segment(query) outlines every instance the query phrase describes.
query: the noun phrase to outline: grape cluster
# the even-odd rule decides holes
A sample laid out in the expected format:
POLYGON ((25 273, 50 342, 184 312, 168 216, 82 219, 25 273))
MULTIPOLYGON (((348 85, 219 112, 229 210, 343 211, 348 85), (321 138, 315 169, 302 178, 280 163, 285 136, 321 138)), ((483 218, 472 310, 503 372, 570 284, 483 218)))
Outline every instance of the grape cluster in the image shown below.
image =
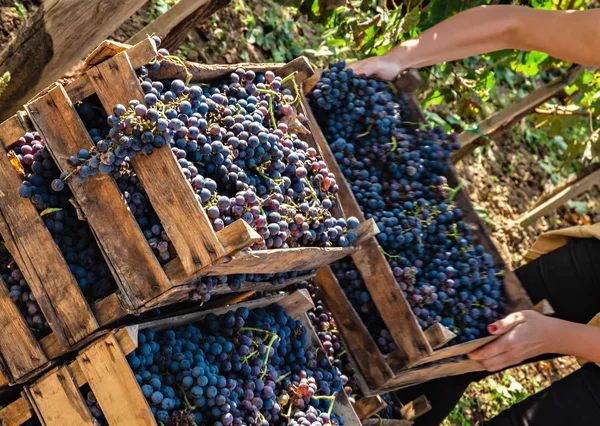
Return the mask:
POLYGON ((90 389, 89 385, 85 385, 82 390, 82 394, 85 394, 85 402, 95 422, 94 424, 100 426, 107 426, 108 423, 104 415, 94 394, 90 389))
POLYGON ((71 271, 75 277, 85 296, 91 301, 100 299, 115 291, 116 284, 88 224, 79 218, 77 210, 71 202, 73 195, 67 187, 56 193, 53 181, 59 170, 39 134, 35 133, 27 133, 8 148, 15 154, 23 174, 23 182, 18 192, 22 197, 29 198, 40 214, 45 224, 66 260, 71 271))
MULTIPOLYGON (((87 99, 76 106, 94 144, 90 150, 81 150, 68 159, 72 170, 52 180, 52 188, 61 193, 68 178, 80 183, 100 172, 114 177, 128 205, 159 261, 164 264, 178 256, 130 165, 137 155, 151 155, 155 149, 170 148, 216 232, 238 220, 246 220, 263 238, 250 248, 258 250, 312 246, 323 247, 335 246, 346 247, 357 241, 358 220, 332 217, 331 211, 338 188, 335 178, 317 152, 299 137, 295 129, 305 129, 308 120, 296 110, 299 95, 293 75, 282 78, 269 71, 263 74, 248 70, 238 69, 222 82, 212 85, 190 86, 181 80, 153 81, 148 74, 160 66, 160 59, 136 70, 144 93, 144 99, 130 101, 128 105, 115 105, 111 115, 106 116, 94 97, 87 99), (295 92, 283 87, 289 83, 293 85, 295 92)), ((228 284, 234 292, 245 281, 270 281, 275 284, 297 276, 297 272, 284 274, 220 276, 196 280, 198 290, 192 293, 192 298, 207 301, 214 286, 228 284)), ((159 58, 168 57, 168 52, 161 49, 159 58)))
POLYGON ((317 299, 313 296, 315 304, 315 308, 308 313, 308 317, 317 335, 321 342, 326 355, 331 365, 337 369, 339 376, 343 382, 344 390, 353 403, 353 391, 356 387, 352 384, 348 374, 352 374, 351 366, 345 360, 346 351, 337 331, 335 320, 332 315, 324 306, 321 300, 317 299))
MULTIPOLYGON (((502 316, 503 284, 491 255, 480 246, 474 246, 471 231, 463 219, 463 213, 452 200, 457 190, 450 188, 446 180, 452 151, 460 146, 453 135, 448 135, 443 130, 419 127, 409 121, 411 112, 407 100, 388 83, 355 75, 342 62, 330 65, 310 95, 310 100, 329 144, 366 218, 373 218, 382 232, 376 237, 393 270, 396 280, 407 298, 421 326, 426 328, 440 321, 459 336, 454 342, 465 342, 486 334, 486 325, 502 316)), ((337 268, 338 276, 357 309, 372 321, 376 310, 355 268, 346 263, 337 268)), ((370 329, 381 348, 387 353, 395 347, 386 329, 377 326, 370 329)))
POLYGON ((8 289, 10 298, 16 305, 25 319, 29 328, 37 339, 41 338, 50 332, 50 327, 42 313, 29 286, 15 262, 12 256, 6 247, 4 242, 0 240, 0 275, 8 289))
POLYGON ((156 331, 148 328, 139 334, 139 347, 127 358, 136 378, 159 424, 174 425, 212 424, 217 426, 240 425, 284 425, 296 423, 306 425, 343 424, 343 419, 336 419, 332 411, 335 394, 342 389, 343 381, 324 357, 308 345, 309 336, 301 321, 290 318, 280 306, 274 305, 267 308, 250 310, 243 307, 219 316, 210 313, 201 324, 184 326, 174 330, 156 331))

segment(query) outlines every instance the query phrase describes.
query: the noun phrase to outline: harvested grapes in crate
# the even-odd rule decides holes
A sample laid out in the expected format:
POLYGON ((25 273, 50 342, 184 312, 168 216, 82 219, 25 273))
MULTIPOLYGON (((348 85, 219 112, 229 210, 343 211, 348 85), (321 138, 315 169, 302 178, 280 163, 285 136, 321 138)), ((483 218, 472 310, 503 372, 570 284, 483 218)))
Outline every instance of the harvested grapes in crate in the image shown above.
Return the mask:
POLYGON ((318 280, 335 316, 346 327, 340 327, 349 350, 362 373, 365 394, 374 394, 406 367, 432 360, 464 354, 489 340, 486 326, 506 313, 530 307, 531 303, 516 277, 505 265, 474 210, 449 161, 453 151, 459 147, 455 137, 425 124, 413 96, 390 83, 354 75, 342 62, 330 65, 307 96, 310 118, 316 117, 319 127, 316 138, 334 172, 346 178, 340 185, 339 197, 344 213, 376 221, 380 233, 349 258, 319 272, 318 280), (351 312, 345 323, 338 318, 351 312))

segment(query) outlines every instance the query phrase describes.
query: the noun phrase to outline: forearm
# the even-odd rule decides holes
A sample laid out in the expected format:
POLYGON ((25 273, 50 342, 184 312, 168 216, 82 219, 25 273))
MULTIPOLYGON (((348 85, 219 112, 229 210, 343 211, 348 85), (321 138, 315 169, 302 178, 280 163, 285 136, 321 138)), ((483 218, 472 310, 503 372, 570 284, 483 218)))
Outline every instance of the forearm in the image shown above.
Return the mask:
POLYGON ((505 49, 532 50, 544 52, 563 60, 590 66, 600 66, 600 10, 574 11, 548 11, 516 6, 486 6, 468 10, 448 19, 426 31, 416 39, 408 41, 393 49, 385 55, 388 61, 393 61, 401 64, 403 69, 421 67, 505 49))
POLYGON ((600 364, 600 327, 591 326, 554 319, 552 326, 551 338, 548 342, 547 353, 556 353, 566 355, 571 355, 592 362, 600 364))

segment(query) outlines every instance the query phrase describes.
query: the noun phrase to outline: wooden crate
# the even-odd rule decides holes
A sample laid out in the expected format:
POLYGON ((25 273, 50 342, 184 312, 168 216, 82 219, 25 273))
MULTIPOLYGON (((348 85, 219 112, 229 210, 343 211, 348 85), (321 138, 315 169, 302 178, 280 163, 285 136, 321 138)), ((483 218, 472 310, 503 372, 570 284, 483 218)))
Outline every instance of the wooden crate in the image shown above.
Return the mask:
MULTIPOLYGON (((446 348, 440 349, 456 336, 446 327, 438 323, 423 332, 396 280, 388 262, 380 250, 377 240, 373 236, 351 257, 362 277, 374 303, 398 348, 398 350, 384 356, 346 296, 330 267, 324 267, 318 271, 316 279, 323 301, 333 314, 351 359, 357 368, 359 385, 365 396, 373 396, 440 377, 481 370, 480 365, 466 358, 467 353, 495 339, 491 336, 446 348)), ((491 239, 489 233, 477 215, 465 190, 461 189, 454 197, 457 206, 463 210, 465 223, 472 230, 473 244, 481 244, 493 258, 497 268, 504 273, 507 312, 512 312, 532 308, 532 303, 515 274, 509 270, 491 239)), ((408 100, 413 115, 411 122, 425 122, 424 117, 413 93, 418 84, 416 73, 408 73, 396 82, 396 87, 408 100)), ((323 134, 305 98, 304 103, 309 118, 314 125, 314 136, 333 173, 337 176, 343 175, 323 134)), ((344 213, 364 220, 364 216, 348 183, 344 180, 337 183, 340 187, 339 197, 344 213)), ((449 186, 455 188, 460 184, 454 169, 451 165, 447 177, 449 186)), ((545 301, 535 308, 547 313, 551 309, 545 301)), ((311 80, 305 87, 315 86, 311 80)))
MULTIPOLYGON (((94 425, 93 420, 79 389, 86 384, 90 386, 110 426, 143 426, 156 425, 155 420, 127 362, 125 356, 136 348, 138 331, 151 327, 158 330, 197 322, 210 313, 218 315, 226 313, 231 307, 220 308, 150 321, 111 332, 80 351, 76 360, 56 368, 45 375, 32 384, 25 387, 20 398, 0 410, 0 423, 4 426, 17 426, 34 417, 46 426, 85 425, 94 425)), ((283 306, 288 315, 302 320, 310 334, 309 346, 319 348, 320 342, 309 321, 306 312, 313 307, 312 300, 305 290, 242 303, 234 307, 244 306, 250 309, 265 307, 277 303, 283 306)), ((360 421, 343 391, 337 397, 334 408, 335 413, 345 419, 345 424, 349 426, 361 426, 360 421)))
MULTIPOLYGON (((0 339, 4 336, 23 336, 19 347, 0 347, 0 365, 5 364, 0 384, 21 382, 30 378, 33 371, 48 367, 47 361, 70 349, 78 349, 97 330, 130 314, 137 314, 154 308, 184 301, 196 287, 189 282, 200 276, 237 274, 242 273, 265 274, 295 271, 311 271, 353 253, 357 247, 337 248, 310 247, 254 251, 245 250, 261 237, 241 219, 215 233, 203 209, 169 149, 158 149, 150 156, 137 156, 132 163, 149 198, 179 256, 163 267, 158 262, 130 211, 126 207, 114 180, 108 176, 99 176, 80 183, 69 182, 77 205, 89 224, 117 283, 118 290, 89 307, 61 253, 31 202, 17 196, 21 180, 8 155, 9 146, 26 132, 38 130, 60 169, 67 170, 66 158, 78 149, 92 147, 92 141, 72 105, 96 93, 107 112, 117 103, 127 103, 131 99, 144 99, 135 70, 151 60, 157 55, 155 43, 148 37, 133 47, 106 41, 87 58, 83 75, 65 86, 56 84, 38 95, 17 114, 0 125, 0 233, 31 288, 53 332, 45 341, 37 342, 23 324, 22 318, 0 309, 0 322, 8 325, 0 330, 0 339)), ((207 82, 224 77, 240 66, 260 73, 270 69, 279 75, 295 74, 300 83, 314 73, 305 57, 286 64, 243 64, 216 66, 187 63, 193 82, 207 82)), ((160 79, 186 76, 183 66, 165 61, 154 77, 160 79)), ((379 232, 373 221, 366 221, 359 226, 357 245, 379 232)), ((239 291, 273 289, 273 285, 268 282, 246 282, 239 291)), ((286 281, 281 287, 307 279, 311 275, 303 275, 286 281)), ((232 292, 226 285, 213 289, 214 295, 232 292)), ((0 300, 7 305, 13 303, 0 293, 0 300)))

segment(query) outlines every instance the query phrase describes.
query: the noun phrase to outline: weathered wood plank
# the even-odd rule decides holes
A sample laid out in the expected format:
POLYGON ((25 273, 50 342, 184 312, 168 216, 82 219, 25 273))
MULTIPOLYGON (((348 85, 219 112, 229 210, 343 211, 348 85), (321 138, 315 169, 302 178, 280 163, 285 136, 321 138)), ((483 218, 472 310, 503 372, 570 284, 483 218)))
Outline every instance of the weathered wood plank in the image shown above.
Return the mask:
POLYGON ((411 421, 416 421, 420 417, 430 411, 432 407, 425 395, 421 395, 416 399, 404 405, 400 410, 403 419, 411 421))
POLYGON ((427 329, 424 333, 426 338, 433 349, 437 349, 445 345, 456 337, 456 335, 446 327, 439 323, 437 323, 427 329))
POLYGON ((169 33, 182 23, 183 21, 196 12, 199 8, 204 7, 213 0, 181 0, 168 10, 142 29, 126 42, 131 45, 136 44, 148 36, 156 35, 162 39, 166 37, 169 33))
POLYGON ((390 266, 382 253, 376 240, 372 238, 369 242, 363 244, 360 250, 352 256, 354 262, 362 277, 369 292, 398 348, 395 352, 397 362, 403 359, 404 367, 409 367, 433 352, 406 299, 396 281, 390 266))
POLYGON ((537 219, 546 215, 552 212, 563 204, 587 191, 594 186, 600 184, 600 169, 599 169, 564 188, 558 192, 541 204, 526 213, 521 217, 515 221, 515 225, 522 226, 527 226, 533 223, 537 219))
POLYGON ((4 362, 15 380, 40 367, 48 360, 37 341, 29 329, 26 322, 17 307, 10 298, 8 290, 4 281, 0 277, 0 353, 4 362))
POLYGON ((536 108, 561 92, 564 88, 573 83, 578 76, 583 71, 584 67, 580 66, 575 66, 568 72, 567 76, 558 78, 535 90, 526 96, 484 120, 480 123, 478 128, 479 132, 465 131, 458 136, 458 140, 461 144, 461 148, 455 153, 452 159, 453 163, 457 163, 479 146, 487 142, 480 134, 489 136, 503 129, 508 127, 517 121, 533 112, 536 108))
MULTIPOLYGON (((137 307, 170 288, 170 284, 162 268, 153 254, 133 216, 122 199, 121 194, 113 179, 106 175, 99 175, 82 183, 69 182, 69 186, 95 234, 111 268, 116 272, 115 277, 125 299, 132 307, 137 307)), ((93 146, 90 137, 62 86, 56 86, 44 96, 27 105, 26 108, 61 171, 70 171, 71 167, 67 163, 68 157, 82 148, 88 149, 93 146), (63 123, 60 127, 55 123, 63 123)))
POLYGON ((93 332, 98 326, 93 317, 85 299, 60 250, 30 200, 20 197, 18 193, 21 181, 16 171, 10 162, 5 148, 0 142, 0 232, 10 251, 32 291, 47 321, 61 343, 67 346, 73 344, 93 332))
POLYGON ((315 75, 315 72, 311 65, 309 60, 304 55, 293 60, 279 68, 273 72, 278 76, 284 78, 293 73, 297 73, 294 78, 297 83, 301 83, 305 81, 315 75))
POLYGON ((96 424, 67 366, 63 366, 54 370, 30 386, 28 390, 43 423, 48 426, 59 426, 70 425, 93 426, 96 424))
POLYGON ((6 90, 0 97, 0 103, 3 107, 0 111, 0 120, 6 119, 34 95, 64 75, 100 42, 111 34, 130 16, 145 3, 145 0, 88 0, 84 2, 77 0, 45 0, 17 36, 0 53, 0 75, 7 71, 11 73, 11 81, 6 90))
MULTIPOLYGON (((261 241, 262 237, 249 225, 245 221, 240 219, 231 224, 220 231, 216 233, 218 239, 224 249, 225 255, 229 256, 251 246, 256 242, 261 241)), ((185 271, 180 259, 176 258, 165 265, 163 267, 173 286, 178 286, 188 284, 199 275, 199 270, 191 274, 185 271)))
MULTIPOLYGON (((169 147, 157 149, 149 156, 138 155, 132 161, 132 165, 177 253, 180 262, 186 272, 191 273, 223 256, 225 252, 216 235, 209 220, 169 147)), ((126 52, 123 52, 91 69, 87 73, 105 110, 110 114, 117 103, 127 105, 132 98, 143 101, 144 95, 126 52)))
POLYGON ((415 422, 411 421, 402 419, 380 419, 374 418, 376 419, 366 419, 362 421, 362 426, 413 426, 415 422))
MULTIPOLYGON (((120 43, 109 41, 104 42, 87 58, 83 71, 85 71, 127 49, 127 54, 134 69, 138 68, 148 63, 155 58, 157 53, 155 45, 152 40, 148 39, 130 47, 120 43)), ((83 74, 82 76, 64 87, 72 103, 76 103, 94 94, 95 90, 87 74, 83 74)))
POLYGON ((115 336, 109 335, 85 349, 77 356, 78 363, 90 386, 110 426, 141 426, 156 425, 156 421, 151 413, 150 408, 139 387, 115 336))
MULTIPOLYGON (((246 251, 240 252, 236 255, 224 258, 201 270, 199 275, 220 275, 250 273, 272 273, 296 271, 309 271, 332 263, 344 257, 357 253, 361 249, 356 247, 329 247, 325 248, 313 247, 302 247, 298 248, 246 251)), ((367 240, 377 234, 379 230, 374 224, 373 218, 361 223, 357 231, 357 244, 365 244, 367 240)))
MULTIPOLYGON (((189 73, 192 75, 191 82, 196 83, 213 82, 228 76, 237 69, 252 70, 258 73, 263 73, 270 70, 275 72, 286 65, 286 63, 262 63, 214 64, 216 65, 195 63, 193 62, 183 61, 189 73)), ((165 60, 161 62, 161 67, 155 71, 150 71, 150 76, 153 80, 170 79, 176 78, 185 80, 186 74, 184 67, 178 63, 165 60)))
POLYGON ((196 11, 190 14, 177 25, 172 28, 164 35, 161 47, 173 52, 186 41, 187 36, 191 31, 195 30, 197 26, 216 12, 230 3, 230 0, 210 0, 212 1, 206 2, 196 9, 196 11))
POLYGON ((365 381, 370 388, 376 388, 382 385, 392 377, 392 373, 380 351, 367 329, 345 295, 330 267, 328 266, 319 269, 314 281, 321 291, 324 303, 336 319, 336 324, 352 357, 360 370, 365 381))
POLYGON ((12 116, 5 121, 0 124, 0 142, 4 147, 7 151, 9 146, 15 142, 29 130, 25 129, 17 114, 12 116))
POLYGON ((379 396, 375 396, 373 397, 365 397, 361 398, 353 404, 354 409, 356 413, 360 419, 366 419, 373 416, 381 411, 387 407, 387 403, 379 396))
POLYGON ((20 397, 20 398, 0 410, 0 424, 3 426, 20 426, 28 420, 32 418, 34 412, 33 409, 25 397, 20 397))

